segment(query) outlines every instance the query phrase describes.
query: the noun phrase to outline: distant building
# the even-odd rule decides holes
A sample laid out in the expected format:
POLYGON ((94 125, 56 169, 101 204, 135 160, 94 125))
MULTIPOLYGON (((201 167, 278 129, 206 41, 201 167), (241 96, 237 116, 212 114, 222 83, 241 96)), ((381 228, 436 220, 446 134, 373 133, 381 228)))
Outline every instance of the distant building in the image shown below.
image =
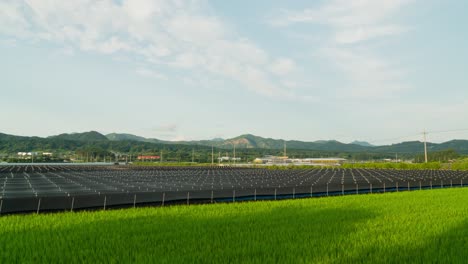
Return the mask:
POLYGON ((315 165, 333 165, 338 166, 346 162, 346 159, 340 158, 306 158, 304 159, 294 159, 293 162, 295 163, 299 163, 315 165))
POLYGON ((20 156, 24 156, 22 157, 27 156, 34 156, 32 155, 36 156, 40 154, 37 152, 18 152, 17 155, 20 156))
POLYGON ((241 158, 237 157, 236 158, 232 157, 225 156, 223 157, 219 157, 218 160, 219 162, 230 161, 241 161, 241 158))
POLYGON ((278 164, 291 163, 291 159, 290 161, 287 156, 276 156, 268 155, 261 158, 256 158, 254 161, 254 163, 259 164, 278 164))
POLYGON ((140 155, 142 156, 138 156, 137 159, 140 160, 156 160, 160 159, 160 156, 146 155, 140 155))
POLYGON ((254 159, 254 163, 259 164, 276 165, 275 164, 279 165, 283 164, 304 165, 311 165, 322 166, 326 165, 333 166, 338 166, 345 162, 347 159, 339 158, 313 158, 295 159, 291 159, 287 157, 283 156, 267 156, 263 157, 254 159))

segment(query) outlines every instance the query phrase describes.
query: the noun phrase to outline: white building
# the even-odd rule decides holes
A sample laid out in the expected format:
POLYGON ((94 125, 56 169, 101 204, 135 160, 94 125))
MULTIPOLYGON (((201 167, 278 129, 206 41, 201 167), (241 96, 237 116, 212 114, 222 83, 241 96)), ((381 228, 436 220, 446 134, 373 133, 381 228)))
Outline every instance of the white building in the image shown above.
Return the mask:
POLYGON ((232 161, 241 161, 241 158, 237 157, 237 158, 225 156, 221 157, 219 157, 218 160, 220 162, 222 162, 227 161, 225 162, 232 161))
POLYGON ((253 163, 260 164, 269 164, 273 165, 277 164, 279 165, 283 164, 304 165, 311 165, 322 166, 326 165, 333 166, 338 166, 345 162, 347 159, 339 158, 317 158, 291 159, 287 157, 281 156, 266 156, 262 158, 256 158, 253 163))

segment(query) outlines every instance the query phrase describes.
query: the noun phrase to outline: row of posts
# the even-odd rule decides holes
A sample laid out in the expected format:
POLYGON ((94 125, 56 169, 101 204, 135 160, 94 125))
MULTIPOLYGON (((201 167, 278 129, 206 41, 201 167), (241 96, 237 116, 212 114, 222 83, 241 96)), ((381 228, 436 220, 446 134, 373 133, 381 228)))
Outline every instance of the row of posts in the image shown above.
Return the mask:
MULTIPOLYGON (((39 198, 36 211, 37 215, 40 211, 41 205, 41 198, 39 198)), ((106 210, 107 204, 107 196, 104 196, 103 205, 103 210, 106 210)), ((190 192, 187 192, 186 200, 186 204, 190 206, 190 192)), ((75 197, 72 197, 71 206, 70 212, 74 210, 75 197)), ((133 206, 135 209, 137 202, 137 194, 134 194, 133 206)), ((166 195, 164 191, 162 198, 162 202, 161 205, 164 206, 165 204, 166 195)), ((232 202, 236 202, 236 195, 235 190, 233 190, 232 197, 232 202)), ((212 189, 211 193, 210 202, 213 203, 214 201, 214 192, 212 189)), ((3 199, 0 199, 0 214, 2 213, 3 199)), ((257 199, 257 191, 258 190, 254 189, 254 201, 258 200, 257 199)), ((277 187, 274 190, 274 200, 277 200, 277 187)), ((295 188, 293 188, 292 197, 293 199, 296 198, 296 193, 295 188)), ((329 186, 327 183, 326 190, 326 196, 329 196, 329 186)), ((342 184, 341 194, 344 195, 345 193, 344 184, 342 184)), ((399 192, 400 188, 397 181, 395 187, 397 192, 399 192)), ((373 184, 369 184, 370 190, 369 188, 370 193, 373 193, 373 184)), ((359 194, 359 186, 360 185, 356 184, 356 194, 359 194)), ((313 188, 311 185, 310 192, 310 197, 313 197, 313 188)), ((383 192, 385 193, 387 189, 384 181, 383 186, 383 192)), ((410 184, 408 181, 407 186, 407 190, 410 191, 411 189, 410 184)), ((422 190, 422 183, 420 180, 419 185, 419 190, 422 190)), ((430 189, 433 189, 433 183, 434 182, 430 181, 430 189)), ((463 179, 460 180, 460 186, 463 186, 463 179)), ((439 187, 444 188, 443 180, 439 187)), ((453 182, 451 179, 450 183, 450 187, 453 187, 453 182)))

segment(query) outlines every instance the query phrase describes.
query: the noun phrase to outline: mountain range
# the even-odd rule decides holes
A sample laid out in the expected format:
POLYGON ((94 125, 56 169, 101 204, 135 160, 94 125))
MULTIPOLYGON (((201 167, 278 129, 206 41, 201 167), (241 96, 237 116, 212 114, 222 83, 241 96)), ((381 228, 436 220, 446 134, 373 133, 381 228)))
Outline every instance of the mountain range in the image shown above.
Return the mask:
MULTIPOLYGON (((150 139, 129 134, 121 134, 114 133, 105 135, 107 138, 114 141, 129 140, 155 143, 195 145, 212 146, 219 148, 231 149, 234 145, 240 149, 260 148, 263 149, 283 149, 286 142, 287 149, 321 150, 326 151, 357 152, 397 153, 423 153, 423 143, 419 141, 409 141, 390 145, 376 146, 364 141, 354 141, 348 144, 333 140, 322 140, 309 142, 303 141, 266 138, 249 134, 245 134, 240 136, 228 139, 220 139, 192 141, 165 141, 157 139, 150 139)), ((452 149, 462 154, 468 154, 468 140, 453 140, 443 143, 433 143, 427 142, 428 151, 439 151, 452 149)))
MULTIPOLYGON (((113 133, 105 135, 95 131, 80 133, 62 134, 45 138, 37 137, 26 137, 10 135, 0 133, 0 147, 0 151, 7 151, 15 145, 11 142, 35 142, 35 147, 41 147, 41 143, 50 149, 65 143, 79 146, 85 143, 90 144, 99 142, 107 145, 113 142, 118 142, 127 144, 144 144, 155 147, 157 145, 180 146, 186 148, 190 146, 195 146, 214 147, 224 149, 232 149, 235 145, 237 149, 265 149, 282 150, 286 144, 287 149, 322 151, 347 152, 395 153, 410 153, 415 154, 423 152, 423 144, 419 141, 413 141, 381 146, 375 146, 363 141, 355 141, 348 144, 333 140, 323 140, 310 142, 294 140, 288 140, 265 138, 249 134, 245 134, 240 136, 228 139, 222 139, 218 138, 210 140, 184 141, 168 141, 121 133, 113 133)), ((452 149, 461 154, 468 154, 468 140, 452 140, 441 144, 433 143, 427 143, 428 151, 438 151, 452 149)))

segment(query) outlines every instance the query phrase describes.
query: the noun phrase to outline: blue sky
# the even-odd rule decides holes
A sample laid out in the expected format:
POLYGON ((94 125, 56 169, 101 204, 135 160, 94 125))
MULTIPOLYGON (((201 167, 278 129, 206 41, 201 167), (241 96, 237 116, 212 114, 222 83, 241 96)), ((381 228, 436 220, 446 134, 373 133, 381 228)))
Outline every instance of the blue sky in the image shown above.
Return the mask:
MULTIPOLYGON (((169 140, 207 139, 217 137, 227 138, 247 133, 276 138, 308 140, 333 139, 348 142, 357 139, 379 144, 419 139, 421 131, 442 131, 468 128, 468 79, 466 73, 468 61, 467 1, 403 0, 258 1, 82 0, 70 1, 50 0, 8 0, 0 2, 0 132, 13 134, 46 136, 60 133, 96 130, 103 133, 122 132, 169 140)), ((468 139, 468 130, 429 134, 429 141, 438 142, 456 138, 468 139)))

